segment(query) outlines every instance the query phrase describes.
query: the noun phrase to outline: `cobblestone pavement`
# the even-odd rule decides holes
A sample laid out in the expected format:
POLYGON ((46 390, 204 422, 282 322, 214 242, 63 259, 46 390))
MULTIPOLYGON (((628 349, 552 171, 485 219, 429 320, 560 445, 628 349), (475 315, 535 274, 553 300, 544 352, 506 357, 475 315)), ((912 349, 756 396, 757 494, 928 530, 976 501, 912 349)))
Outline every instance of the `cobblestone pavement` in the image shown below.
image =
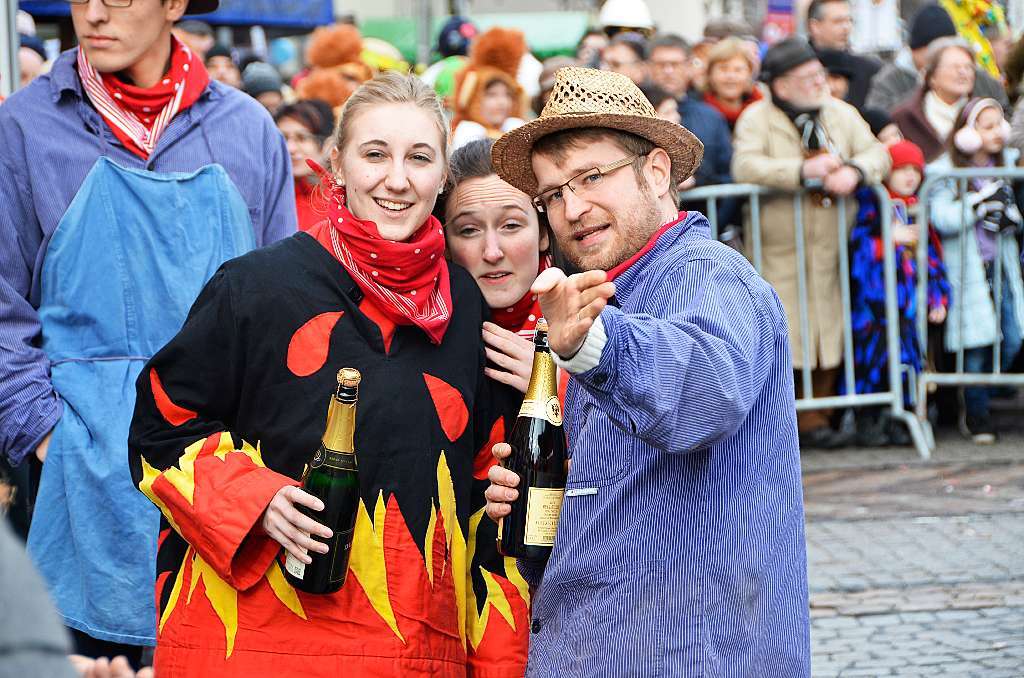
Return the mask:
POLYGON ((886 449, 804 453, 804 475, 812 630, 813 676, 975 676, 1024 678, 1024 435, 1014 430, 992 447, 977 447, 960 441, 954 434, 941 435, 933 460, 921 461, 912 450, 886 449))

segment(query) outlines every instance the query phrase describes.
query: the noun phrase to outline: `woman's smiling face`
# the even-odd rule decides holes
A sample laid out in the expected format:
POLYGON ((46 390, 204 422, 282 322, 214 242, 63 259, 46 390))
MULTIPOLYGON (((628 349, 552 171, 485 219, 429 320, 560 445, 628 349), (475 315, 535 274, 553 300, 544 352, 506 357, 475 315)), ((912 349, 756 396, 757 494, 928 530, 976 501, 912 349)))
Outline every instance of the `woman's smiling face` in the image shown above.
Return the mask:
POLYGON ((411 103, 384 103, 360 111, 350 123, 345 148, 332 150, 332 163, 337 180, 346 188, 348 210, 357 218, 374 222, 382 238, 394 241, 406 241, 426 221, 445 182, 446 166, 443 138, 433 115, 411 103))

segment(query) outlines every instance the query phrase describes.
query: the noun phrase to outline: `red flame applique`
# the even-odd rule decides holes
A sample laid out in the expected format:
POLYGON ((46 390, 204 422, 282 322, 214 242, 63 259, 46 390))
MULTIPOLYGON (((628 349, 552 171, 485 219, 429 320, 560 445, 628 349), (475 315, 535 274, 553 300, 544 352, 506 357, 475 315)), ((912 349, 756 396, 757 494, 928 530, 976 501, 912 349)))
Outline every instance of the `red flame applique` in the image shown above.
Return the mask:
POLYGON ((435 406, 443 430, 450 441, 454 442, 461 436, 467 426, 469 417, 467 408, 459 391, 439 378, 423 373, 425 382, 435 406))
POLYGON ((503 418, 499 417, 492 427, 488 440, 479 450, 474 460, 474 464, 473 477, 479 480, 486 480, 488 477, 488 472, 490 468, 498 463, 492 452, 493 446, 497 444, 505 441, 505 427, 503 418))
POLYGON ((295 376, 304 377, 311 375, 324 366, 328 358, 330 336, 333 329, 340 318, 344 315, 344 310, 319 314, 301 326, 293 335, 289 343, 287 354, 287 367, 295 376))
POLYGON ((197 417, 198 413, 175 404, 169 397, 164 388, 157 372, 155 369, 150 369, 150 383, 155 403, 159 411, 165 420, 173 426, 180 426, 190 420, 197 417))

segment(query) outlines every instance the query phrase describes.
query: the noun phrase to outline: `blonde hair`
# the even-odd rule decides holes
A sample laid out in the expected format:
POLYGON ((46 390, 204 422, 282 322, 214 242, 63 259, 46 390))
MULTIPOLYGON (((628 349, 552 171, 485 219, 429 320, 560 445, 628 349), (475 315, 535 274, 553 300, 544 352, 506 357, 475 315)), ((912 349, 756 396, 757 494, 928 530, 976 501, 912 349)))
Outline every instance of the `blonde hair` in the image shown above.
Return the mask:
POLYGON ((380 104, 412 104, 430 114, 434 117, 436 127, 441 139, 441 152, 445 168, 448 163, 448 127, 440 102, 433 89, 415 76, 405 75, 395 71, 388 71, 360 85, 344 103, 333 138, 335 145, 339 152, 343 152, 348 139, 350 123, 360 113, 380 104))
POLYGON ((706 55, 705 59, 708 75, 717 63, 726 61, 738 56, 743 57, 749 65, 752 75, 757 72, 758 65, 753 60, 748 47, 745 45, 745 41, 737 37, 729 37, 713 45, 706 55))

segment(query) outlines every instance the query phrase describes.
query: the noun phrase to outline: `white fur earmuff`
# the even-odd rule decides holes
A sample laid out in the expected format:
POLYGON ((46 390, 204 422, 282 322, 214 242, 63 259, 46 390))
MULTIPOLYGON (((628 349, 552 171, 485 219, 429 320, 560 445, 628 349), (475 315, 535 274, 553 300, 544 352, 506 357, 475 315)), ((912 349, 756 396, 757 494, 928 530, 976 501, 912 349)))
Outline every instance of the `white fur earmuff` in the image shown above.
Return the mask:
MULTIPOLYGON (((972 155, 980 150, 982 145, 982 139, 975 126, 978 118, 985 109, 996 108, 1002 116, 1003 111, 1001 106, 996 100, 989 98, 984 98, 978 100, 971 105, 964 127, 957 131, 954 137, 954 145, 962 153, 966 155, 972 155)), ((1010 133, 1010 124, 1002 117, 1000 128, 1000 134, 1004 143, 1008 140, 1010 133)))

